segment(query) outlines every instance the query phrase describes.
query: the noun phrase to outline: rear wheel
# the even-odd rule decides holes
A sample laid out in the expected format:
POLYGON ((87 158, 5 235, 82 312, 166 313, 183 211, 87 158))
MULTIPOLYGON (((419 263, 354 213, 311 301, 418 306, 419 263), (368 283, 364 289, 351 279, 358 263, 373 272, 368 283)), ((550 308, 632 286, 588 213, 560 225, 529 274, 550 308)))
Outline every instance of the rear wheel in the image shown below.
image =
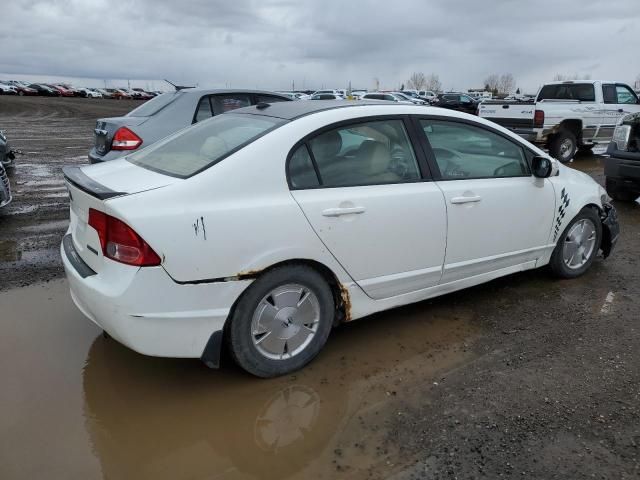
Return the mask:
POLYGON ((236 362, 244 369, 254 375, 265 378, 278 376, 298 370, 311 361, 319 352, 326 342, 333 323, 335 312, 334 298, 331 289, 325 279, 317 272, 309 267, 300 265, 276 268, 260 276, 245 292, 236 306, 229 329, 228 341, 231 353, 236 362))
POLYGON ((551 155, 562 163, 566 163, 573 159, 577 150, 577 140, 575 135, 570 131, 565 129, 556 134, 551 141, 549 147, 549 151, 551 155))
POLYGON ((599 216, 593 208, 584 208, 569 224, 564 231, 555 248, 550 261, 550 267, 554 274, 562 278, 575 278, 586 272, 593 262, 599 249, 602 236, 602 226, 599 216))

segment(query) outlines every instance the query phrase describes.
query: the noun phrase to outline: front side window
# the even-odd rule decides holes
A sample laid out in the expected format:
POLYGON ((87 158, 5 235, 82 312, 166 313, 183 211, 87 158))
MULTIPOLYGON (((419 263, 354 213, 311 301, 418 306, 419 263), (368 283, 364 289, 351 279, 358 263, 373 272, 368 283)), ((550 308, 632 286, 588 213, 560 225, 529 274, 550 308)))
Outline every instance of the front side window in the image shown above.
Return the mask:
POLYGON ((211 97, 211 105, 213 110, 213 114, 217 115, 243 107, 250 106, 251 102, 248 94, 222 94, 220 95, 215 95, 211 97))
POLYGON ((402 120, 390 119, 360 123, 338 128, 322 133, 308 142, 312 156, 318 170, 320 184, 325 187, 353 186, 396 183, 418 181, 420 177, 418 165, 402 120))
POLYGON ((247 145, 266 133, 287 122, 279 118, 254 115, 227 114, 213 117, 174 134, 159 142, 126 157, 128 161, 145 168, 164 174, 181 178, 187 178, 211 166, 238 149, 247 145))
POLYGON ((635 94, 627 87, 623 85, 616 85, 616 89, 617 103, 620 104, 633 104, 637 103, 637 98, 635 94))
POLYGON ((481 178, 489 178, 529 176, 530 172, 523 148, 519 145, 491 131, 464 123, 434 120, 419 120, 430 144, 443 180, 450 180, 481 178))

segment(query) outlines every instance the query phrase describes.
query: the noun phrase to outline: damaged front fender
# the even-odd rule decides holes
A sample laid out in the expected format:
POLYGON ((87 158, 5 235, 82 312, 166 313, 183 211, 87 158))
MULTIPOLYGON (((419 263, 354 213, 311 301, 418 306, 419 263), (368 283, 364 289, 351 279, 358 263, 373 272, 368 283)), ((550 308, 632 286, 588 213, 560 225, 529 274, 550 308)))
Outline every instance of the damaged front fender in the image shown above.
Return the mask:
POLYGON ((602 233, 601 249, 603 253, 603 257, 606 258, 610 255, 618 240, 620 232, 620 228, 616 209, 611 204, 603 203, 603 210, 601 211, 602 233))

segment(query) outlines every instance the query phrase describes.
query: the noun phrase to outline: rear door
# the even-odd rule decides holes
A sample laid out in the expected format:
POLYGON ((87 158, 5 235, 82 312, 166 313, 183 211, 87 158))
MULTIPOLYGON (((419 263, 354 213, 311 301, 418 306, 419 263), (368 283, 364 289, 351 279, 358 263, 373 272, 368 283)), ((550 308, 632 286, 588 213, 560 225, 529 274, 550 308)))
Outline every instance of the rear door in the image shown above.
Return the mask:
POLYGON ((380 118, 348 122, 322 131, 297 147, 289 158, 287 174, 292 195, 303 211, 316 233, 336 259, 370 297, 377 299, 390 297, 436 285, 440 279, 446 243, 446 211, 442 191, 432 182, 424 179, 427 167, 424 157, 420 157, 409 137, 407 120, 400 117, 378 117, 380 118))
POLYGON ((546 179, 537 179, 531 174, 526 151, 518 142, 475 122, 424 117, 418 120, 430 158, 431 169, 444 194, 448 212, 447 248, 442 283, 447 283, 506 268, 522 265, 532 267, 545 250, 551 231, 555 207, 555 196, 552 184, 546 179))

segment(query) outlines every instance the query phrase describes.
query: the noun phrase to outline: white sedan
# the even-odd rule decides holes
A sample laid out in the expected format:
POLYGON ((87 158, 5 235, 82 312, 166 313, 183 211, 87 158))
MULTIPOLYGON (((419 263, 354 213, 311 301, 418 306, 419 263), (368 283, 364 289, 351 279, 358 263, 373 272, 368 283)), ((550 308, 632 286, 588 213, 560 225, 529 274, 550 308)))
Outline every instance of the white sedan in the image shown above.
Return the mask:
POLYGON ((434 297, 520 271, 547 266, 560 277, 577 277, 588 269, 601 249, 606 258, 615 244, 619 229, 615 212, 604 190, 587 175, 561 165, 535 146, 495 124, 470 115, 436 108, 377 102, 319 101, 261 104, 211 118, 120 160, 86 167, 67 167, 64 171, 71 201, 70 226, 60 247, 73 299, 80 310, 115 339, 144 355, 200 358, 210 367, 218 366, 221 347, 225 341, 238 364, 255 376, 270 377, 294 371, 311 361, 323 347, 333 326, 391 308, 434 297))

